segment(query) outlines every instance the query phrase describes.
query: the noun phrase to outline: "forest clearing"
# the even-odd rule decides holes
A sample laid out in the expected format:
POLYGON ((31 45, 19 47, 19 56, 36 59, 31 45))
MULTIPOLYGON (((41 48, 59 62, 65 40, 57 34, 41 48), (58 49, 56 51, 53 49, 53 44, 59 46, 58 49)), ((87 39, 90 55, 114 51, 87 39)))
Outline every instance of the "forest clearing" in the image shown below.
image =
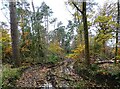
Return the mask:
POLYGON ((120 89, 120 0, 116 0, 114 1, 110 0, 106 0, 100 4, 100 0, 63 0, 57 1, 53 0, 52 4, 49 0, 34 1, 36 0, 9 0, 7 1, 1 1, 0 8, 1 9, 0 16, 0 65, 0 88, 5 89, 23 89, 21 88, 29 89, 33 89, 37 88, 44 89, 85 89, 97 88, 108 89, 120 89))

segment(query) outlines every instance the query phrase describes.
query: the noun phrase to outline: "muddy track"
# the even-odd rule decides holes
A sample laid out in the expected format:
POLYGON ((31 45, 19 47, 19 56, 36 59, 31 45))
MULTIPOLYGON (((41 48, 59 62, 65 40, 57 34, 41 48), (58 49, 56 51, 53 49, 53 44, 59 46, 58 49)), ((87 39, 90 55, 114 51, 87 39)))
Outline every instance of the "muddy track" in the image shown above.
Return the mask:
POLYGON ((60 87, 70 87, 72 83, 77 81, 79 80, 79 76, 78 78, 77 74, 74 73, 74 70, 65 65, 62 61, 61 63, 57 63, 56 65, 52 64, 36 65, 26 68, 23 73, 19 80, 16 81, 16 86, 19 87, 49 87, 47 86, 51 87, 55 87, 53 88, 60 87))

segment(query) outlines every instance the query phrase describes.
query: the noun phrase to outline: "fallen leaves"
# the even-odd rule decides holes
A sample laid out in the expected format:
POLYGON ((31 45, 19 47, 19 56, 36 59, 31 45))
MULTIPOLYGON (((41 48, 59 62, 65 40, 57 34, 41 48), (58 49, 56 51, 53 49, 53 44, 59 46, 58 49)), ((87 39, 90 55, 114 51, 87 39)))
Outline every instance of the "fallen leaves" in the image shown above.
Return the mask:
POLYGON ((31 67, 24 71, 24 72, 19 80, 17 80, 16 85, 17 83, 17 87, 41 87, 48 83, 49 85, 49 83, 53 85, 55 87, 60 87, 60 86, 64 87, 64 85, 65 85, 69 86, 70 84, 70 82, 74 82, 79 80, 79 78, 73 71, 73 70, 71 71, 69 68, 68 72, 69 71, 72 73, 68 73, 67 75, 67 72, 63 73, 64 72, 60 72, 64 69, 68 70, 66 69, 68 69, 67 65, 66 67, 63 65, 58 66, 50 68, 46 66, 44 66, 38 65, 40 66, 31 67), (62 67, 64 68, 61 68, 62 67))

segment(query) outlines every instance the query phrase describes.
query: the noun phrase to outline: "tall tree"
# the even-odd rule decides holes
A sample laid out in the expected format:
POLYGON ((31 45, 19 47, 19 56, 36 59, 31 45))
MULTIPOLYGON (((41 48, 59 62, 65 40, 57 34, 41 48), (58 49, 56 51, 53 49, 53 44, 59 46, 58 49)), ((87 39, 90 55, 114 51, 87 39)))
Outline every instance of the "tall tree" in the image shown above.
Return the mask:
POLYGON ((105 58, 110 57, 107 53, 109 52, 106 50, 108 47, 109 46, 108 43, 109 41, 111 44, 110 40, 113 39, 114 33, 115 35, 114 31, 116 31, 116 26, 117 26, 116 22, 117 18, 116 19, 117 15, 117 7, 116 3, 112 3, 108 1, 107 1, 102 5, 104 6, 100 7, 98 12, 96 16, 97 16, 94 21, 94 24, 97 29, 97 34, 95 38, 95 42, 96 40, 95 44, 97 41, 97 45, 98 43, 101 49, 99 49, 99 51, 102 57, 102 59, 107 59, 105 58))
POLYGON ((41 13, 43 14, 43 18, 45 31, 45 38, 47 44, 48 42, 48 36, 47 36, 49 28, 50 17, 51 17, 53 12, 52 11, 48 5, 44 2, 42 2, 40 9, 41 7, 41 13))
POLYGON ((17 20, 16 7, 16 2, 14 1, 9 1, 10 15, 10 22, 11 30, 12 44, 12 49, 14 64, 14 66, 19 66, 20 64, 20 59, 19 46, 19 41, 18 28, 17 20))
POLYGON ((89 43, 88 30, 87 20, 86 9, 86 2, 83 2, 83 20, 84 32, 85 46, 85 55, 86 63, 89 67, 90 63, 89 52, 89 43))
POLYGON ((90 62, 89 53, 89 44, 88 31, 87 19, 86 10, 86 2, 82 2, 82 10, 79 8, 78 7, 74 2, 72 2, 73 4, 76 8, 82 15, 83 21, 84 33, 85 47, 85 58, 87 66, 90 66, 90 62))
POLYGON ((48 34, 47 36, 48 32, 48 25, 50 22, 48 21, 51 21, 47 18, 50 17, 52 14, 52 10, 48 7, 50 6, 47 6, 45 2, 42 3, 40 7, 36 8, 35 7, 33 1, 32 2, 32 6, 33 12, 30 13, 32 13, 31 16, 31 40, 32 38, 31 45, 31 49, 30 47, 31 56, 34 58, 32 59, 39 60, 39 62, 47 62, 45 61, 49 58, 47 58, 48 53, 47 49, 48 51, 48 34))
POLYGON ((100 43, 102 46, 102 54, 105 54, 105 50, 106 42, 113 37, 113 32, 112 34, 113 30, 114 26, 115 28, 115 23, 116 22, 112 21, 112 16, 109 16, 101 15, 96 18, 94 23, 95 23, 97 30, 96 41, 100 43))
MULTIPOLYGON (((117 48, 118 42, 118 37, 119 27, 118 25, 116 32, 116 44, 115 57, 115 64, 116 62, 117 57, 116 59, 117 55, 118 57, 118 46, 117 48)), ((117 22, 119 26, 120 18, 120 4, 119 0, 118 0, 117 4, 118 8, 118 11, 117 22)))
POLYGON ((70 43, 72 42, 73 44, 73 40, 75 35, 74 34, 74 30, 76 26, 77 25, 73 22, 69 20, 66 28, 66 32, 65 43, 65 47, 64 47, 67 53, 70 53, 70 51, 72 48, 70 43))

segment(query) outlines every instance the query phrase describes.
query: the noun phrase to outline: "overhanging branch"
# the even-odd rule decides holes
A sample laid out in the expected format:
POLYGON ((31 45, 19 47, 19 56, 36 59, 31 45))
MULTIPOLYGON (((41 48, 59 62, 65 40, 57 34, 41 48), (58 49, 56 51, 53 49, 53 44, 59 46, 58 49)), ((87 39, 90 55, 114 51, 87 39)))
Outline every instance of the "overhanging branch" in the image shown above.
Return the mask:
POLYGON ((73 1, 72 3, 78 11, 82 14, 83 14, 83 11, 79 9, 75 3, 73 1))

